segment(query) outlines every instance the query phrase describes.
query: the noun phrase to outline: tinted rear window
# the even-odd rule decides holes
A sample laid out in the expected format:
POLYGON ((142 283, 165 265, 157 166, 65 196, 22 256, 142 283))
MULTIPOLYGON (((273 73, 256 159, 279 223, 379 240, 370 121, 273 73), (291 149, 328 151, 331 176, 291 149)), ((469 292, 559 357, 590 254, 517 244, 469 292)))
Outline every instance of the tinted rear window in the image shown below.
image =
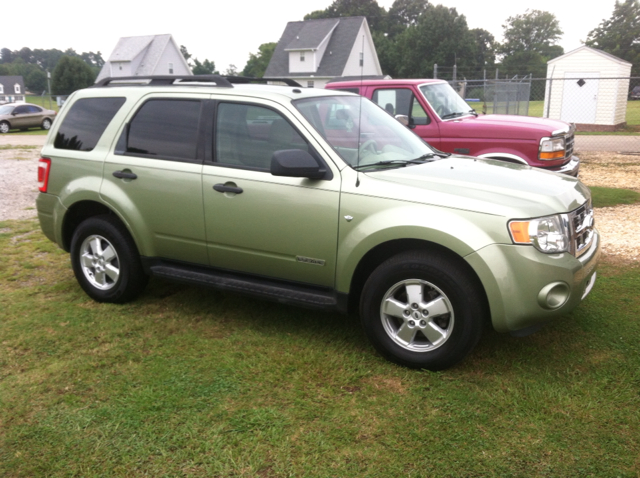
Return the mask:
POLYGON ((164 159, 195 160, 197 153, 197 144, 201 102, 197 100, 185 100, 163 99, 161 100, 151 100, 145 103, 136 114, 129 127, 128 142, 126 146, 126 154, 135 154, 148 155, 164 159))
POLYGON ((108 125, 124 103, 126 99, 122 97, 111 97, 107 98, 87 98, 76 101, 66 115, 59 129, 54 142, 54 147, 58 149, 85 151, 93 150, 108 125))

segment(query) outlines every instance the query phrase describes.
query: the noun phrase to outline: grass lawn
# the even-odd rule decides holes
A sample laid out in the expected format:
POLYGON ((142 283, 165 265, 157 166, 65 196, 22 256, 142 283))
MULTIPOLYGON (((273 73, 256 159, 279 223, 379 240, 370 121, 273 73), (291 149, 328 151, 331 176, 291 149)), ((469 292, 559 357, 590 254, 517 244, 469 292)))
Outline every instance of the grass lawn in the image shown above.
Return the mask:
POLYGON ((7 134, 17 135, 15 136, 32 135, 42 135, 46 136, 49 132, 38 127, 33 127, 35 128, 30 128, 25 131, 22 131, 18 129, 9 130, 11 131, 7 134))
POLYGON ((408 370, 384 361, 368 344, 356 318, 311 311, 153 279, 141 299, 126 305, 97 304, 84 295, 73 276, 67 255, 41 235, 36 221, 7 221, 0 224, 0 477, 57 476, 358 477, 604 476, 637 477, 640 472, 640 297, 640 268, 601 267, 594 291, 578 309, 528 338, 514 338, 487 330, 478 348, 461 365, 441 373, 408 370))
POLYGON ((592 200, 594 207, 612 207, 621 204, 634 204, 640 202, 640 193, 631 190, 592 186, 590 188, 592 195, 592 200))
POLYGON ((55 100, 55 97, 51 98, 47 96, 27 96, 24 100, 28 103, 38 105, 46 109, 54 110, 55 111, 59 111, 59 108, 55 100))

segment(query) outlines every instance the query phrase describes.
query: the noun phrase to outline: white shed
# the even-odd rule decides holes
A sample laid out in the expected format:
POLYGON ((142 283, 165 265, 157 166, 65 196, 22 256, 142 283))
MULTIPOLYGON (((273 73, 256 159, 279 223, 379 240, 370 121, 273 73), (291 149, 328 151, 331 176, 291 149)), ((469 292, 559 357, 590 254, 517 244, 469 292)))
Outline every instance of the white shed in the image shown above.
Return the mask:
POLYGON ((575 123, 579 131, 613 131, 625 125, 629 80, 632 64, 605 52, 585 46, 582 46, 548 62, 544 109, 544 117, 575 123))

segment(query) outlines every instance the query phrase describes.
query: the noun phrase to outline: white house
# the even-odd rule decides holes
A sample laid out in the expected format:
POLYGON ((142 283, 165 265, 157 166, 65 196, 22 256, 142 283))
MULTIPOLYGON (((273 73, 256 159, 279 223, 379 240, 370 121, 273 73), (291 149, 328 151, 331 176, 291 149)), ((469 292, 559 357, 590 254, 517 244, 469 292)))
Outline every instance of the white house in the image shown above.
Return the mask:
POLYGON ((161 35, 156 35, 125 37, 120 38, 115 48, 99 73, 96 82, 107 77, 166 75, 191 75, 192 73, 177 44, 170 33, 161 35))
POLYGON ((382 74, 374 43, 365 17, 341 17, 343 18, 309 20, 288 23, 278 43, 265 73, 264 78, 292 78, 307 87, 323 88, 332 78, 344 76, 378 76, 382 74))
POLYGON ((579 131, 612 131, 626 124, 626 112, 631 64, 610 54, 586 46, 582 46, 548 62, 547 75, 547 82, 545 94, 544 117, 576 123, 579 131))
POLYGON ((24 81, 22 76, 0 76, 0 104, 11 102, 25 102, 25 88, 24 81))

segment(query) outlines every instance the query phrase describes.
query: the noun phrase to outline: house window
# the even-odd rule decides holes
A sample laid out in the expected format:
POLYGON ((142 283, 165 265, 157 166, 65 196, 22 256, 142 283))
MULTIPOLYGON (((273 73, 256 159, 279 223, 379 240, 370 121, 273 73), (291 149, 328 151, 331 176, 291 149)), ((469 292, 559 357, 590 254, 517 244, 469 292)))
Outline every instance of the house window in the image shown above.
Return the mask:
POLYGON ((0 94, 4 94, 4 87, 1 83, 0 86, 0 94))
POLYGON ((173 74, 174 72, 173 63, 170 63, 168 64, 169 68, 169 74, 173 74))
POLYGON ((359 65, 361 68, 363 65, 363 52, 360 52, 359 65))
POLYGON ((20 94, 21 93, 21 89, 19 84, 15 84, 14 87, 14 91, 16 94, 20 94))
POLYGON ((307 83, 307 87, 309 88, 313 88, 314 86, 314 82, 313 80, 309 80, 307 83))
POLYGON ((300 52, 300 62, 304 62, 305 60, 305 52, 300 52))

